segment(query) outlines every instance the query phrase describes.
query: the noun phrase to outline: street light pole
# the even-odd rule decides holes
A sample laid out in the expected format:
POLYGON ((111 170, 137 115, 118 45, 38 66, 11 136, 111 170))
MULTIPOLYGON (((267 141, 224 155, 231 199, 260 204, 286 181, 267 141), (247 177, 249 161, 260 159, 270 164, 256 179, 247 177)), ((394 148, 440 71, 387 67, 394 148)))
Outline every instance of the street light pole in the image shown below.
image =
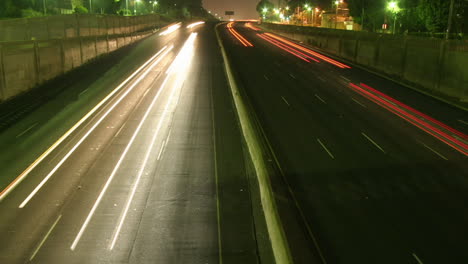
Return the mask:
POLYGON ((449 38, 450 33, 452 24, 453 11, 454 7, 454 0, 451 0, 449 12, 448 25, 446 33, 446 40, 450 39, 449 38))
POLYGON ((43 0, 43 5, 44 15, 48 14, 47 13, 46 8, 46 0, 43 0))
POLYGON ((92 0, 89 0, 89 4, 90 10, 89 8, 89 13, 92 13, 92 0))

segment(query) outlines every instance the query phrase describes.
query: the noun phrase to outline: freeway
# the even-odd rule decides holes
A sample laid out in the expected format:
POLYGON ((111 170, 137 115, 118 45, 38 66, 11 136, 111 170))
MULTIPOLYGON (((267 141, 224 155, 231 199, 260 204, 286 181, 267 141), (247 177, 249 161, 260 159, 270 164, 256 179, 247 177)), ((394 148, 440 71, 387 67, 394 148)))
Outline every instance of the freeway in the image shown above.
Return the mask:
MULTIPOLYGON (((298 221, 288 219, 289 213, 280 213, 293 257, 296 263, 457 263, 468 261, 468 225, 468 212, 465 207, 468 202, 468 175, 467 148, 468 116, 466 112, 326 55, 315 49, 277 35, 266 32, 252 23, 231 22, 224 25, 220 31, 235 76, 246 97, 276 160, 279 170, 275 178, 277 193, 283 188, 289 193, 290 206, 295 208, 298 221)), ((285 199, 284 195, 276 197, 279 203, 285 199)))
POLYGON ((66 82, 72 87, 39 106, 26 97, 21 105, 34 105, 34 111, 14 124, 0 134, 2 151, 0 158, 2 169, 0 204, 0 263, 258 263, 258 253, 253 215, 240 134, 230 101, 221 58, 212 24, 191 26, 173 24, 135 45, 126 53, 115 53, 114 64, 87 65, 88 69, 66 82), (102 73, 102 77, 92 74, 93 69, 102 73))

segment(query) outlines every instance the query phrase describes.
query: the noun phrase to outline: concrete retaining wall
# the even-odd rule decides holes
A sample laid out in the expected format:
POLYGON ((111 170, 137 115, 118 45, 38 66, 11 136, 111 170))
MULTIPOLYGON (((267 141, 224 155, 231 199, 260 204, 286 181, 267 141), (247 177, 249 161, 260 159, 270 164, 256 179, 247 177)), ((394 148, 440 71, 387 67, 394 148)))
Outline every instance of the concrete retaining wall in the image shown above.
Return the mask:
POLYGON ((305 27, 264 23, 261 27, 276 33, 317 47, 331 54, 345 59, 408 84, 435 96, 443 97, 444 99, 463 104, 468 102, 468 40, 446 40, 381 34, 320 28, 305 27))
POLYGON ((99 56, 113 51, 136 41, 152 33, 152 29, 162 26, 158 16, 125 17, 110 16, 92 20, 87 16, 73 16, 77 20, 61 19, 64 15, 50 18, 40 18, 48 20, 46 24, 40 22, 28 24, 27 20, 18 20, 22 23, 16 22, 15 26, 22 25, 28 25, 28 30, 34 30, 35 33, 24 31, 13 32, 11 20, 0 21, 0 38, 2 38, 2 33, 7 32, 8 38, 28 38, 34 34, 34 40, 0 42, 0 102, 19 94, 82 65, 99 56), (7 23, 11 27, 1 28, 7 23), (155 21, 148 21, 150 17, 155 21), (108 26, 111 24, 116 26, 108 26), (143 29, 151 29, 147 31, 143 29))

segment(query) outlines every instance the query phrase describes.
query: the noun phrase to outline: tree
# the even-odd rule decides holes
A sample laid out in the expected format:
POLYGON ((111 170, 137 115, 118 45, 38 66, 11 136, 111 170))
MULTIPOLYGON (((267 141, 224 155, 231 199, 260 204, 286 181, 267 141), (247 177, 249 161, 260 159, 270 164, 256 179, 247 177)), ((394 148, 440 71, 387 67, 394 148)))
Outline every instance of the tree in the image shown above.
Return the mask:
POLYGON ((271 13, 274 8, 274 4, 267 0, 262 0, 257 4, 256 9, 257 13, 258 12, 261 17, 265 16, 267 18, 269 17, 271 13))

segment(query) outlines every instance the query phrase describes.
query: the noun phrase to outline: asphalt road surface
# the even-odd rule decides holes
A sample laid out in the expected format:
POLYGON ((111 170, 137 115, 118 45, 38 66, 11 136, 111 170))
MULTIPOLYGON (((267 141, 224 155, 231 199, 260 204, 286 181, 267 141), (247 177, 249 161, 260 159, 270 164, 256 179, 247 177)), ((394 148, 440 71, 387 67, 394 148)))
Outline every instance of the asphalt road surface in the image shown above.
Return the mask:
POLYGON ((230 101, 221 58, 212 23, 187 29, 185 25, 173 32, 162 34, 163 30, 133 46, 125 53, 116 53, 113 65, 90 65, 88 71, 76 76, 72 86, 19 121, 1 134, 2 189, 0 207, 0 263, 219 263, 257 263, 258 256, 254 223, 239 130, 230 101), (94 67, 102 76, 92 73, 94 67))
POLYGON ((468 201, 467 113, 387 80, 321 54, 276 35, 270 35, 253 25, 236 23, 222 26, 221 34, 233 68, 281 168, 283 180, 303 217, 303 224, 309 227, 309 244, 292 247, 293 256, 298 263, 447 263, 468 263, 468 212, 465 207, 468 201), (307 254, 318 247, 319 254, 307 254))
MULTIPOLYGON (((0 136, 1 191, 0 196, 0 263, 273 263, 251 164, 247 157, 228 86, 213 24, 205 24, 188 29, 183 25, 166 34, 160 32, 49 84, 54 92, 37 103, 33 94, 25 95, 18 106, 28 110, 17 119, 4 124, 0 136)), ((465 112, 273 34, 266 34, 254 25, 234 23, 220 26, 219 31, 236 78, 271 149, 271 164, 277 168, 277 174, 271 175, 280 215, 295 263, 462 263, 468 262, 468 210, 467 116, 465 112)), ((51 90, 46 86, 34 92, 51 90)), ((11 104, 2 109, 16 108, 11 104)))

